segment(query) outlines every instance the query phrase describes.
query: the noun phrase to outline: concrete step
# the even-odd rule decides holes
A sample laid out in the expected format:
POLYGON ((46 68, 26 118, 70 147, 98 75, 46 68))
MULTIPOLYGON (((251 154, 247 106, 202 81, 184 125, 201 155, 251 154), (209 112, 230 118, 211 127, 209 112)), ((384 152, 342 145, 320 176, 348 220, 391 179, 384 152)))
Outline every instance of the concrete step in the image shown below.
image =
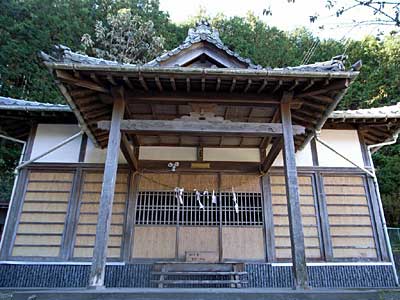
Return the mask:
POLYGON ((281 289, 226 289, 222 288, 214 289, 213 288, 201 289, 197 288, 185 289, 168 288, 164 289, 137 289, 111 288, 109 289, 96 290, 88 289, 61 289, 35 290, 29 289, 7 290, 0 290, 0 299, 27 300, 106 300, 173 300, 177 299, 198 300, 272 300, 376 300, 396 300, 400 299, 400 289, 361 289, 357 290, 343 289, 317 289, 303 290, 281 289))

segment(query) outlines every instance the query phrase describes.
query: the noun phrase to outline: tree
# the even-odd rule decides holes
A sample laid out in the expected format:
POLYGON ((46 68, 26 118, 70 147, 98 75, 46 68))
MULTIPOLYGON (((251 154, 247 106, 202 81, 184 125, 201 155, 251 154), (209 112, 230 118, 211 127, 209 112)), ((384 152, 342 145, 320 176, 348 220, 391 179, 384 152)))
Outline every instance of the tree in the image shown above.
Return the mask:
POLYGON ((106 22, 98 21, 95 27, 95 36, 94 41, 89 33, 82 36, 82 44, 85 51, 92 55, 97 57, 129 64, 144 63, 159 55, 163 49, 164 42, 164 38, 157 35, 152 20, 144 20, 140 15, 133 15, 129 9, 121 9, 114 15, 108 15, 106 22))
POLYGON ((359 24, 371 24, 388 25, 400 27, 400 2, 395 0, 353 0, 345 5, 341 5, 341 3, 336 0, 326 0, 326 7, 330 9, 335 11, 336 16, 339 17, 351 11, 355 11, 360 8, 366 8, 372 12, 375 17, 371 19, 363 20, 357 20, 356 22, 359 24))

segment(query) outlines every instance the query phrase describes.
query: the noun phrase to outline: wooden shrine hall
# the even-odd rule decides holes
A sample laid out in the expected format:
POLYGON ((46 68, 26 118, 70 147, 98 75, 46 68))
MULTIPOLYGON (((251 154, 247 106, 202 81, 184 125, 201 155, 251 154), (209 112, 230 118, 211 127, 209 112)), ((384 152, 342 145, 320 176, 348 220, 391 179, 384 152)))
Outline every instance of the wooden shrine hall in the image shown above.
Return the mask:
POLYGON ((84 279, 75 285, 96 288, 115 286, 117 277, 128 287, 214 285, 244 287, 294 287, 300 289, 312 287, 395 287, 396 276, 385 234, 385 226, 372 176, 372 166, 367 151, 369 145, 390 140, 400 127, 396 118, 387 119, 378 125, 362 123, 362 131, 357 123, 344 120, 342 115, 335 119, 330 116, 360 71, 357 65, 346 71, 342 56, 329 61, 296 67, 266 68, 256 65, 227 48, 207 22, 199 22, 180 46, 141 66, 119 63, 78 54, 63 46, 57 46, 52 54, 40 54, 77 120, 73 122, 66 118, 44 122, 42 117, 31 137, 31 159, 55 141, 58 128, 64 130, 64 137, 77 133, 47 159, 43 156, 20 169, 25 187, 15 193, 13 204, 15 218, 9 217, 0 253, 3 261, 69 262, 60 269, 66 277, 82 272, 84 279), (315 135, 337 149, 339 155, 316 142, 315 135), (50 232, 38 225, 57 223, 61 231, 50 232), (33 207, 39 202, 52 213, 44 214, 33 207), (28 225, 35 229, 40 243, 31 239, 28 225), (60 201, 65 189, 66 202, 60 201), (213 274, 219 276, 213 284, 213 274))

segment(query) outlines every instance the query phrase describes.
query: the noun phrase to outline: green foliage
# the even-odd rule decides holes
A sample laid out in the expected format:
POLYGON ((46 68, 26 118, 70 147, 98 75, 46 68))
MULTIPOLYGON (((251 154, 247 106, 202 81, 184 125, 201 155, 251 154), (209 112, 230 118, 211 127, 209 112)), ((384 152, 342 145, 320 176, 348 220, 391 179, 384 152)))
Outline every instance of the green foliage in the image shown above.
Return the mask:
POLYGON ((93 40, 90 34, 84 34, 81 38, 84 50, 93 56, 128 64, 144 63, 150 60, 160 54, 161 50, 163 50, 164 38, 158 36, 157 37, 152 20, 144 21, 141 16, 132 14, 131 10, 127 9, 121 9, 114 15, 107 16, 106 22, 98 21, 95 27, 95 39, 93 40))
POLYGON ((373 158, 377 171, 378 179, 387 223, 391 226, 400 227, 400 188, 400 143, 392 146, 382 148, 381 150, 374 154, 373 158))
POLYGON ((0 202, 5 202, 9 201, 9 198, 11 194, 11 190, 13 186, 14 174, 13 172, 18 162, 21 151, 21 146, 1 140, 0 145, 0 202))

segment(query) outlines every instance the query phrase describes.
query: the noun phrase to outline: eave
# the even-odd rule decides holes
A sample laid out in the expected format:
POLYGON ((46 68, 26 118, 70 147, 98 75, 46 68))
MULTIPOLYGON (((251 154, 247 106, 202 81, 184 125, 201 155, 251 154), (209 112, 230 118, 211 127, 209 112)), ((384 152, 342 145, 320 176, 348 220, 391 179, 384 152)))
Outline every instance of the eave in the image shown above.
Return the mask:
MULTIPOLYGON (((278 115, 280 98, 283 91, 290 91, 294 93, 293 123, 307 127, 307 134, 296 138, 296 147, 301 147, 310 140, 314 130, 320 129, 347 89, 357 76, 359 72, 333 71, 311 71, 306 68, 266 69, 255 70, 251 69, 156 67, 125 65, 102 65, 61 63, 46 61, 45 64, 53 74, 59 87, 78 119, 82 127, 96 144, 104 148, 107 144, 107 134, 95 127, 98 120, 108 120, 111 115, 111 89, 117 86, 123 86, 127 92, 128 117, 133 119, 137 118, 152 119, 178 118, 183 115, 178 113, 174 116, 158 116, 154 112, 135 116, 137 105, 148 106, 152 111, 154 105, 176 105, 176 111, 180 111, 180 105, 187 105, 193 102, 213 103, 225 107, 247 106, 252 109, 269 109, 272 111, 255 122, 278 122, 279 118, 273 118, 278 115)), ((137 143, 138 145, 181 146, 197 146, 205 141, 192 142, 188 144, 182 144, 179 138, 167 143, 158 138, 158 142, 137 143)), ((231 146, 265 147, 272 139, 232 144, 231 146)), ((222 142, 216 144, 215 139, 204 146, 223 146, 222 142)))

